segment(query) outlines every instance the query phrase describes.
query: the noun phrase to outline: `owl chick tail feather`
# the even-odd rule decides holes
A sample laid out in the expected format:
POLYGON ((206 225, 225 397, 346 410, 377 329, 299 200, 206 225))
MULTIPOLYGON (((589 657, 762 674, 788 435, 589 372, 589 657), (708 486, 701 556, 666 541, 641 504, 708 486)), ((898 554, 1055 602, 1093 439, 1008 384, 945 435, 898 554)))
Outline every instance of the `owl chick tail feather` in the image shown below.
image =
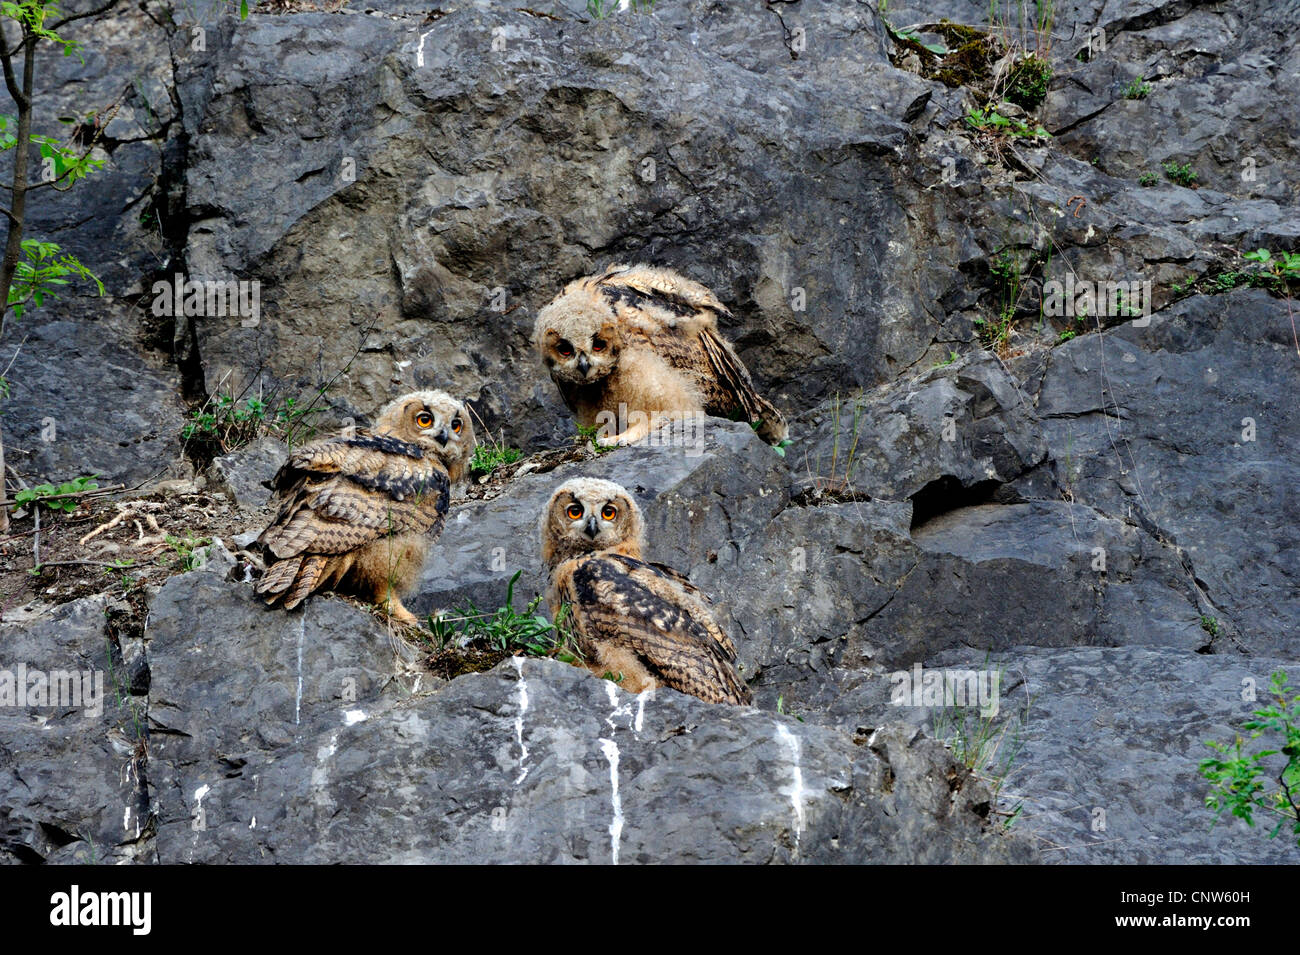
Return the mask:
POLYGON ((741 411, 749 422, 757 423, 759 436, 769 444, 778 445, 788 437, 788 427, 784 417, 771 402, 758 393, 748 371, 727 344, 712 333, 701 334, 700 338, 709 361, 721 379, 729 383, 741 411))
POLYGON ((739 705, 749 705, 753 703, 753 695, 751 689, 734 671, 730 665, 719 666, 719 675, 724 685, 726 692, 719 701, 739 705))
POLYGON ((328 561, 325 555, 305 555, 278 561, 269 568, 255 587, 255 592, 264 597, 269 606, 279 603, 286 609, 293 609, 315 590, 321 579, 328 561))

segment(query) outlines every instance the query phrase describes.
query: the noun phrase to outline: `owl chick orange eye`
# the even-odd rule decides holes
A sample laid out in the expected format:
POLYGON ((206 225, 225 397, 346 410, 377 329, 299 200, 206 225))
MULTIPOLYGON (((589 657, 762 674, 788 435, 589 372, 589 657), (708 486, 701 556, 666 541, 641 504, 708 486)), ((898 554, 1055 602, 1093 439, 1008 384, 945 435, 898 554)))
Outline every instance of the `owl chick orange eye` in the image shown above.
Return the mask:
POLYGON ((592 341, 592 348, 593 352, 602 352, 606 346, 606 342, 601 339, 597 338, 592 341))
POLYGON ((571 344, 566 341, 561 341, 557 346, 557 352, 562 357, 567 358, 573 355, 574 350, 571 344))
POLYGON ((463 428, 463 424, 460 418, 456 418, 452 424, 452 428, 453 432, 459 434, 463 428))
POLYGON ((617 515, 617 510, 615 506, 611 504, 606 504, 602 509, 601 514, 602 518, 607 521, 612 521, 617 515))
POLYGON ((434 420, 432 415, 426 411, 427 412, 420 412, 415 419, 418 426, 426 429, 432 426, 434 420))
POLYGON ((583 506, 577 503, 571 503, 566 510, 567 516, 572 520, 579 520, 583 515, 583 506))

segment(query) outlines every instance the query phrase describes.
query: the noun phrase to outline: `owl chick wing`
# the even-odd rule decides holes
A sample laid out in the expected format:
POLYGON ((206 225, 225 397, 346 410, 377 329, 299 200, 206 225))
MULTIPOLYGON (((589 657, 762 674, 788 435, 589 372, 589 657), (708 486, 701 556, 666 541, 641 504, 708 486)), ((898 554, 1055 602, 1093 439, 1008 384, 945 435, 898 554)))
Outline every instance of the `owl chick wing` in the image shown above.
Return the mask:
POLYGON ((580 559, 560 591, 561 599, 570 604, 574 626, 583 639, 593 643, 610 642, 633 651, 659 683, 711 702, 750 703, 753 696, 732 665, 735 649, 701 602, 694 587, 684 589, 679 575, 660 566, 622 555, 600 554, 580 559))
POLYGON ((614 266, 597 280, 603 292, 614 306, 626 305, 624 320, 632 330, 654 344, 655 350, 673 367, 693 373, 701 391, 706 412, 725 417, 738 412, 751 422, 764 421, 764 437, 784 438, 784 416, 758 392, 744 364, 718 332, 718 319, 731 314, 708 288, 672 272, 644 266, 614 266), (654 316, 652 325, 643 319, 654 316), (641 319, 625 317, 628 312, 641 319))
POLYGON ((736 657, 736 650, 733 643, 723 630, 716 624, 708 610, 711 601, 708 596, 684 575, 669 566, 656 562, 644 562, 657 573, 674 581, 690 596, 700 604, 696 616, 702 616, 702 622, 710 628, 710 632, 723 650, 728 660, 734 661, 736 657))
POLYGON ((450 502, 450 481, 443 463, 423 453, 420 448, 394 438, 361 433, 352 437, 333 437, 298 448, 269 484, 280 502, 277 517, 258 539, 278 560, 305 553, 336 554, 348 552, 380 538, 408 532, 425 533, 440 529, 450 502))

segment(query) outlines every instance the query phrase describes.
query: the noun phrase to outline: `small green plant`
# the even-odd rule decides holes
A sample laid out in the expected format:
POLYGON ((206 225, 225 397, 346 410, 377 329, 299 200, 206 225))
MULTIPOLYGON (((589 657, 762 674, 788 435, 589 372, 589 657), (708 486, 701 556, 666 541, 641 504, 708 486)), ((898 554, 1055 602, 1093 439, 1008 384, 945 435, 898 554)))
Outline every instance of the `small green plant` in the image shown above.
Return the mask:
POLYGON ((1008 0, 1004 3, 994 0, 989 0, 988 15, 989 31, 1001 35, 1005 47, 1014 45, 1033 50, 1032 56, 1045 61, 1050 51, 1055 12, 1053 0, 1008 0))
POLYGON ((1130 317, 1141 315, 1141 310, 1134 304, 1129 301, 1125 289, 1115 289, 1114 308, 1114 313, 1121 316, 1130 317))
POLYGON ((16 491, 13 504, 16 508, 34 504, 45 506, 51 510, 69 513, 76 509, 78 501, 73 495, 79 495, 87 491, 98 488, 98 484, 93 479, 96 475, 80 477, 56 486, 46 483, 16 491))
POLYGON ((1241 254, 1241 259, 1248 264, 1242 268, 1226 269, 1199 276, 1190 274, 1185 281, 1170 284, 1171 293, 1178 295, 1197 290, 1209 294, 1228 292, 1240 287, 1264 288, 1280 294, 1291 294, 1300 283, 1300 253, 1281 251, 1277 253, 1262 248, 1241 254))
POLYGON ((1285 671, 1279 670, 1271 675, 1270 686, 1271 704, 1254 711, 1254 718, 1242 724, 1251 733, 1247 741, 1238 735, 1233 743, 1205 742, 1219 755, 1200 761, 1199 772, 1210 784, 1205 806, 1216 814, 1214 824, 1227 812, 1253 826, 1255 812, 1275 815, 1279 819, 1269 836, 1275 838, 1285 826, 1289 826, 1300 847, 1300 694, 1290 687, 1285 671), (1267 732, 1276 734, 1276 749, 1263 749, 1253 752, 1246 748, 1248 742, 1252 744, 1267 732), (1274 767, 1283 761, 1279 758, 1273 766, 1268 765, 1272 757, 1285 757, 1285 761, 1273 776, 1274 767), (1278 786, 1272 788, 1265 781, 1275 778, 1278 786))
POLYGON ((1179 185, 1190 188, 1197 182, 1197 173, 1187 164, 1180 164, 1170 161, 1163 164, 1163 169, 1168 179, 1179 185))
MULTIPOLYGON (((786 449, 794 443, 793 439, 787 437, 777 444, 771 447, 781 457, 786 457, 786 449)), ((749 423, 753 431, 757 432, 761 430, 763 423, 762 418, 757 421, 753 421, 749 423)), ((732 420, 743 420, 743 416, 739 414, 735 414, 732 420)))
POLYGON ((1158 175, 1151 172, 1142 174, 1139 178, 1139 184, 1144 187, 1150 187, 1154 186, 1158 183, 1159 179, 1158 175))
POLYGON ((1216 292, 1228 292, 1244 284, 1249 284, 1250 279, 1247 273, 1230 270, 1208 277, 1209 291, 1216 292))
POLYGON ((1006 118, 995 109, 977 109, 972 107, 968 109, 965 119, 966 123, 973 128, 983 132, 1021 138, 1050 138, 1050 134, 1042 126, 1037 124, 1031 128, 1023 120, 1006 118))
POLYGON ((1215 617, 1203 614, 1200 618, 1200 624, 1203 630, 1215 638, 1219 635, 1219 623, 1215 617))
POLYGON ((286 398, 272 412, 270 403, 262 397, 251 397, 241 400, 225 392, 218 391, 207 399, 199 408, 191 412, 189 420, 182 429, 181 436, 184 442, 206 445, 213 453, 227 453, 247 445, 260 434, 271 434, 282 438, 292 446, 294 438, 309 437, 314 431, 307 422, 316 412, 310 408, 300 408, 294 398, 286 398))
POLYGON ((197 537, 187 530, 185 538, 180 538, 171 534, 166 534, 165 543, 174 553, 174 564, 182 571, 190 571, 198 569, 204 565, 204 557, 198 550, 211 544, 211 539, 206 537, 197 537))
MULTIPOLYGON (((1023 714, 999 721, 994 717, 983 716, 977 707, 952 706, 935 709, 933 717, 933 732, 935 737, 952 751, 954 758, 974 774, 986 780, 990 785, 995 803, 1000 796, 1003 783, 1023 747, 1023 714)), ((1011 812, 1005 826, 1009 827, 1019 814, 1023 804, 1018 804, 1011 812)))
MULTIPOLYGON (((853 493, 853 473, 855 468, 860 428, 865 417, 864 406, 865 400, 862 394, 853 399, 851 419, 846 425, 844 418, 845 409, 838 391, 831 400, 831 426, 833 430, 832 447, 826 473, 814 476, 817 488, 835 493, 853 493)), ((820 469, 824 458, 818 464, 820 469)))
POLYGON ((780 715, 785 715, 793 718, 802 723, 804 719, 791 711, 787 711, 785 707, 783 694, 778 696, 777 705, 777 713, 780 715))
POLYGON ((291 436, 306 424, 306 420, 313 412, 307 408, 299 408, 295 398, 287 397, 276 411, 273 418, 275 429, 286 436, 286 440, 290 440, 291 436))
POLYGON ((1000 723, 993 717, 983 717, 977 707, 952 706, 939 708, 934 711, 934 732, 936 737, 952 750, 956 759, 972 771, 989 771, 992 778, 999 782, 1009 771, 1023 744, 1018 730, 1012 732, 1012 721, 1008 719, 1000 723))
MULTIPOLYGON (((1023 735, 1031 703, 1027 698, 1023 708, 1000 719, 996 713, 984 714, 979 706, 942 706, 932 709, 932 735, 951 750, 956 760, 977 776, 986 780, 990 785, 995 803, 1000 796, 1003 783, 1025 743, 1023 735)), ((1009 816, 1004 826, 1009 827, 1019 815, 1023 804, 1019 804, 1009 813, 1001 812, 997 814, 1009 816)), ((996 687, 1000 687, 1004 681, 1005 670, 998 666, 996 687)), ((986 659, 985 668, 990 666, 986 659)))
POLYGON ((1138 75, 1129 85, 1125 87, 1122 94, 1125 99, 1132 100, 1140 100, 1144 99, 1149 95, 1151 88, 1149 84, 1145 83, 1142 75, 1138 75))
POLYGON ((1281 251, 1275 254, 1266 249, 1261 248, 1251 252, 1243 254, 1242 259, 1261 265, 1266 274, 1276 279, 1281 283, 1300 281, 1300 252, 1293 252, 1281 251))
POLYGON ((615 446, 603 445, 597 440, 601 429, 596 425, 585 427, 581 425, 575 425, 577 432, 573 439, 573 443, 579 446, 589 445, 598 455, 615 450, 615 446))
POLYGON ((1017 105, 1027 110, 1036 109, 1045 100, 1053 71, 1049 62, 1033 54, 1029 54, 1019 61, 1012 69, 1007 77, 1006 98, 1017 105))
POLYGON ((103 568, 103 574, 107 576, 116 573, 120 573, 119 583, 123 591, 128 594, 140 585, 140 578, 124 572, 136 565, 133 559, 123 558, 107 562, 107 566, 103 568))
POLYGON ((540 613, 541 595, 533 596, 521 614, 513 606, 514 588, 522 572, 517 570, 508 583, 503 606, 491 613, 481 611, 472 601, 451 613, 429 618, 429 628, 439 650, 453 645, 462 647, 475 644, 496 650, 533 656, 553 656, 565 663, 583 659, 570 630, 568 605, 562 606, 553 623, 540 613))
POLYGON ((1019 301, 1023 284, 1023 274, 1019 257, 1008 250, 990 260, 989 267, 998 297, 998 310, 995 320, 974 319, 975 323, 979 328, 980 336, 985 345, 1001 355, 1008 349, 1011 328, 1019 301))
POLYGON ((1086 308, 1081 306, 1079 313, 1071 320, 1076 327, 1068 327, 1059 334, 1058 343, 1063 343, 1083 333, 1087 330, 1087 319, 1086 308))
POLYGON ((951 350, 945 359, 935 362, 932 367, 935 368, 946 367, 952 365, 959 357, 957 350, 951 350))
POLYGON ((945 56, 949 51, 943 44, 925 43, 922 41, 920 36, 915 30, 903 29, 904 30, 890 31, 898 38, 915 43, 932 53, 938 56, 945 56))
POLYGON ((503 435, 494 439, 489 433, 486 441, 478 444, 471 459, 471 470, 484 474, 491 474, 498 468, 515 462, 521 459, 524 455, 522 450, 505 445, 503 435))

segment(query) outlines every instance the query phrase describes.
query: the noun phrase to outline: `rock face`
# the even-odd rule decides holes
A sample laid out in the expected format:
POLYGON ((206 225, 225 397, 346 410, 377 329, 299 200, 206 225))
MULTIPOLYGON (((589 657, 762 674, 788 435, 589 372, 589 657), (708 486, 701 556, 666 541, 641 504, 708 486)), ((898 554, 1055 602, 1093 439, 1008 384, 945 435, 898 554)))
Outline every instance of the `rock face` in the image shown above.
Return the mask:
MULTIPOLYGON (((250 586, 229 581, 230 560, 217 555, 204 569, 170 580, 157 596, 148 632, 149 755, 138 779, 157 836, 150 843, 155 862, 1025 862, 1035 858, 1028 842, 984 833, 991 795, 940 746, 904 725, 885 727, 864 737, 750 708, 718 708, 667 689, 633 696, 577 668, 549 660, 512 658, 490 672, 430 686, 428 676, 400 677, 392 638, 367 614, 336 600, 311 601, 302 613, 268 611, 253 600, 250 586)), ((52 833, 85 832, 86 816, 57 823, 35 810, 8 818, 10 854, 60 860, 47 846, 52 833), (19 833, 35 844, 16 845, 19 833)), ((118 805, 139 795, 131 788, 106 792, 100 815, 118 820, 118 805)), ((89 724, 69 745, 88 745, 104 727, 89 724)), ((99 605, 83 600, 70 613, 73 622, 94 614, 99 605)), ((71 798, 60 792, 38 792, 37 807, 71 798)), ((113 759, 106 759, 96 775, 115 779, 113 759)), ((42 758, 61 758, 47 747, 36 748, 42 758)), ((37 640, 45 631, 33 627, 23 639, 37 640)), ((25 754, 5 754, 13 767, 25 754)))
MULTIPOLYGON (((1012 830, 1031 838, 1045 862, 1087 864, 1294 864, 1297 849, 1280 836, 1276 839, 1229 817, 1211 828, 1212 816, 1204 808, 1205 781, 1196 774, 1197 763, 1213 754, 1204 744, 1205 740, 1230 741, 1265 697, 1270 673, 1280 666, 1293 673, 1295 661, 1239 656, 1229 659, 1161 647, 1057 649, 1021 645, 992 655, 950 650, 926 659, 925 668, 1001 671, 1000 708, 992 744, 983 748, 981 768, 1000 787, 999 803, 1005 811, 1021 810, 1012 830)), ((894 706, 886 674, 846 674, 818 708, 824 719, 848 727, 899 719, 938 735, 974 738, 980 725, 972 712, 963 732, 943 707, 894 706)))
POLYGON ((109 601, 93 596, 64 606, 46 618, 2 626, 5 660, 0 677, 0 813, 4 862, 64 862, 107 864, 146 859, 153 823, 144 768, 147 763, 147 709, 135 690, 111 621, 109 601), (20 698, 15 683, 26 687, 20 698), (43 682, 44 696, 36 695, 43 682))
MULTIPOLYGON (((646 511, 649 556, 690 574, 735 640, 756 708, 714 708, 669 691, 637 699, 581 670, 529 657, 444 683, 431 679, 370 615, 336 598, 314 597, 300 614, 264 612, 223 549, 149 598, 148 626, 107 595, 5 622, 6 666, 113 673, 104 712, 0 708, 0 855, 11 861, 592 861, 1296 862, 1297 847, 1230 823, 1211 830, 1196 763, 1251 716, 1242 681, 1300 669, 1300 510, 1289 484, 1300 471, 1296 327, 1290 302, 1249 277, 1241 251, 1297 249, 1296 10, 1255 1, 1227 10, 1161 0, 1134 8, 1088 0, 1057 10, 1049 42, 1013 24, 995 32, 1050 59, 1056 74, 1036 115, 1051 139, 994 138, 968 123, 972 89, 928 78, 900 29, 939 41, 946 24, 987 24, 989 5, 969 0, 924 4, 668 4, 596 17, 578 0, 536 11, 471 0, 449 9, 385 0, 363 8, 174 20, 134 9, 77 30, 90 52, 84 70, 61 60, 39 74, 50 110, 76 116, 129 88, 103 137, 104 174, 33 205, 32 229, 71 248, 106 281, 104 300, 73 290, 5 334, 11 394, 3 417, 9 463, 31 483, 95 472, 105 484, 191 468, 178 436, 194 400, 214 393, 320 396, 326 422, 357 422, 401 390, 434 386, 467 396, 489 432, 529 452, 568 444, 574 425, 527 343, 535 313, 571 278, 617 260, 661 262, 713 287, 734 316, 724 329, 763 390, 789 415, 794 442, 782 458, 743 425, 712 420, 699 447, 636 447, 516 477, 493 498, 455 503, 411 608, 499 607, 516 571, 516 608, 543 587, 535 523, 553 488, 580 473, 626 485, 646 511), (970 751, 970 707, 893 705, 890 682, 917 666, 1000 674, 999 754, 970 751), (189 280, 257 282, 259 314, 155 315, 153 283, 189 280), (1150 282, 1142 309, 1051 313, 1047 283, 1150 282)), ((283 446, 264 438, 209 464, 207 478, 248 510, 252 529, 283 446)))
POLYGON ((1057 467, 1058 477, 1078 500, 1135 523, 1176 546, 1224 631, 1250 651, 1272 655, 1297 653, 1295 622, 1300 614, 1300 563, 1293 559, 1300 507, 1290 489, 1296 471, 1300 426, 1289 412, 1289 398, 1296 393, 1296 350, 1285 304, 1259 291, 1244 290, 1216 299, 1203 297, 1178 303, 1142 329, 1131 327, 1070 342, 1055 355, 1038 389, 1038 407, 1051 442, 1060 449, 1071 448, 1070 464, 1057 467))
POLYGON ((1027 843, 982 835, 988 793, 976 783, 966 792, 948 753, 895 728, 860 747, 843 734, 750 709, 720 713, 673 690, 633 697, 564 663, 516 658, 485 674, 462 677, 433 695, 355 703, 302 724, 295 740, 270 749, 241 744, 234 753, 177 767, 174 779, 181 798, 160 816, 158 850, 160 862, 593 862, 890 862, 1026 861, 1033 857, 1027 843))

